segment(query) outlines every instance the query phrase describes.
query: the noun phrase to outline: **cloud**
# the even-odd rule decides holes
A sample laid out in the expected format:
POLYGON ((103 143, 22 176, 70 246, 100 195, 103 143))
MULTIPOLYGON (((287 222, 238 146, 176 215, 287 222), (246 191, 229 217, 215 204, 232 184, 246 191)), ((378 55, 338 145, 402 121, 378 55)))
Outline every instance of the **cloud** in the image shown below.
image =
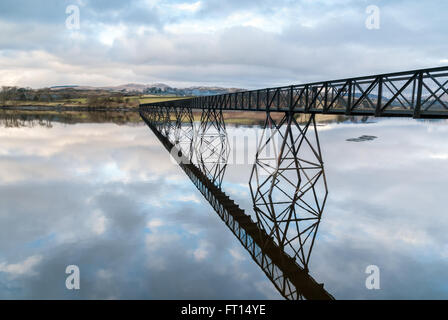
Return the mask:
POLYGON ((95 233, 99 235, 103 234, 106 230, 106 224, 107 220, 105 216, 98 210, 96 210, 93 215, 91 223, 92 227, 92 229, 95 233))
POLYGON ((177 201, 184 202, 189 202, 200 203, 200 201, 198 197, 194 194, 190 194, 192 195, 184 195, 178 198, 177 201))
POLYGON ((203 242, 200 242, 198 247, 193 251, 193 255, 196 260, 198 261, 202 261, 206 259, 209 255, 209 245, 207 242, 201 241, 203 242))
POLYGON ((231 249, 229 249, 229 251, 232 257, 237 260, 245 260, 246 258, 241 251, 242 250, 240 250, 233 248, 231 249))
POLYGON ((147 226, 150 230, 157 229, 159 227, 163 226, 164 224, 163 220, 159 219, 154 219, 150 220, 147 224, 147 226))
POLYGON ((12 264, 8 264, 4 262, 0 263, 0 272, 3 272, 8 274, 12 276, 31 275, 32 275, 36 274, 35 269, 35 268, 42 260, 42 256, 38 255, 34 255, 29 257, 23 261, 19 263, 12 264))
POLYGON ((447 30, 442 12, 448 7, 445 1, 433 1, 426 3, 419 1, 377 1, 381 16, 380 30, 367 30, 365 24, 367 3, 349 0, 345 1, 204 1, 80 1, 81 29, 75 32, 65 29, 65 7, 70 1, 3 1, 0 16, 0 26, 4 31, 0 37, 0 65, 5 69, 0 78, 1 84, 39 87, 60 84, 111 85, 132 82, 150 83, 163 81, 176 86, 203 84, 253 88, 395 71, 441 65, 447 58, 447 44, 443 40, 447 30))

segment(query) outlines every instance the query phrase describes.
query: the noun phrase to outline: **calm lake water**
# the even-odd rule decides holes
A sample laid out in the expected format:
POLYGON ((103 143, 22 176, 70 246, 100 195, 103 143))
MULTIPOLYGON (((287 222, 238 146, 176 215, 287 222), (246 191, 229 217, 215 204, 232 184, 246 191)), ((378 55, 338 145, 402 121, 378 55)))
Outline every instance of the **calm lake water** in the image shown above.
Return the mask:
MULTIPOLYGON (((112 116, 78 117, 40 116, 41 121, 22 115, 19 120, 2 114, 0 133, 0 299, 135 299, 281 299, 281 296, 181 169, 171 161, 168 153, 147 125, 134 119, 112 116), (81 290, 67 291, 65 267, 76 264, 81 270, 81 290)), ((318 130, 326 172, 329 194, 310 261, 310 274, 337 299, 401 299, 405 298, 448 299, 448 216, 446 204, 448 181, 448 122, 405 119, 371 119, 364 122, 349 120, 319 124, 318 130), (366 290, 366 270, 368 265, 377 265, 381 272, 381 290, 366 290)), ((253 209, 248 183, 252 164, 228 164, 222 186, 225 192, 250 214, 253 209)), ((248 136, 248 145, 255 145, 254 134, 260 126, 238 126, 227 123, 231 152, 241 153, 242 143, 232 144, 234 137, 248 136)), ((251 162, 254 150, 247 155, 251 162)))

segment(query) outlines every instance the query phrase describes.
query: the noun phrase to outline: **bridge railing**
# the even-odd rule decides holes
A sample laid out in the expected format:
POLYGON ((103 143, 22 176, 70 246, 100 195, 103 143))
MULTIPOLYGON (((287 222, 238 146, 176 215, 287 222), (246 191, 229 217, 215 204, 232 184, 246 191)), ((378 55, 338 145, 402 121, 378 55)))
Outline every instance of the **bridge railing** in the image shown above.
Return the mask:
POLYGON ((225 110, 258 111, 276 111, 285 112, 359 115, 371 115, 380 117, 401 116, 419 118, 448 118, 448 67, 439 67, 401 72, 304 84, 291 86, 239 92, 210 96, 198 97, 173 101, 140 105, 143 109, 154 105, 169 106, 184 106, 196 109, 202 109, 213 108, 225 110))

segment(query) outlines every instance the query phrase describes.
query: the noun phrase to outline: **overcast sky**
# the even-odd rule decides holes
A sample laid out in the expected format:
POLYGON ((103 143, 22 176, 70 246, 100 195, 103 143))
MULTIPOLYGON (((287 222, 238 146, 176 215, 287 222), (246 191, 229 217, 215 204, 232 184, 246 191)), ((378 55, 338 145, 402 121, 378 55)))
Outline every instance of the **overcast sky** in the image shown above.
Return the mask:
POLYGON ((289 84, 444 65, 448 65, 447 18, 448 1, 439 0, 422 1, 416 0, 366 0, 195 0, 191 1, 141 0, 1 0, 0 8, 0 84, 36 87, 59 85, 117 85, 127 83, 146 83, 163 82, 174 86, 207 85, 252 88, 289 84), (373 4, 379 8, 379 29, 367 29, 366 22, 369 16, 365 9, 373 4), (67 15, 66 10, 71 4, 79 7, 80 28, 67 28, 67 18, 73 17, 71 11, 67 15))

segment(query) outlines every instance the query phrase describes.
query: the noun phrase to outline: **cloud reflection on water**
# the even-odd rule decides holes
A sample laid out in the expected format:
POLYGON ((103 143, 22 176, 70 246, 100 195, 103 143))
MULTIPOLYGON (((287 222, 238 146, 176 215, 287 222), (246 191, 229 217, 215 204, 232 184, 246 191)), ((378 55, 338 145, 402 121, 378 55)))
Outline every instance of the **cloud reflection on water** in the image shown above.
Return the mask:
POLYGON ((176 166, 169 160, 169 156, 145 126, 117 126, 113 124, 81 124, 66 126, 55 122, 52 129, 40 127, 0 129, 0 249, 0 298, 157 298, 264 298, 278 295, 264 275, 251 261, 235 258, 235 252, 244 255, 237 241, 210 209, 196 189, 176 166), (81 291, 72 292, 65 289, 65 266, 75 264, 81 268, 81 291))
MULTIPOLYGON (((180 169, 169 160, 169 155, 146 126, 118 126, 111 124, 81 124, 66 126, 54 122, 53 128, 1 128, 0 134, 0 298, 281 298, 273 287, 180 169), (76 263, 81 269, 81 291, 73 293, 65 289, 65 266, 76 263)), ((448 147, 446 122, 387 119, 368 124, 334 123, 318 127, 329 187, 329 196, 311 259, 311 274, 337 298, 448 298, 448 245, 446 207, 444 202, 447 179, 448 147), (377 264, 381 270, 381 291, 368 291, 365 287, 365 266, 377 264), (376 140, 350 144, 346 139, 362 135, 378 136, 376 140)), ((231 165, 227 167, 223 188, 250 214, 252 206, 248 192, 250 165, 231 165)), ((226 126, 230 138, 250 133, 252 137, 254 128, 226 126)), ((253 160, 252 147, 248 158, 253 160)), ((236 153, 243 152, 240 144, 236 153)))
MULTIPOLYGON (((448 130, 447 121, 419 121, 411 119, 377 119, 376 123, 332 123, 318 128, 329 189, 329 195, 311 259, 311 274, 327 288, 337 299, 350 298, 386 299, 391 298, 399 299, 408 298, 435 299, 448 298, 448 223, 445 192, 448 180, 446 151, 448 147, 446 137, 448 130), (365 289, 365 268, 371 264, 379 265, 381 272, 381 291, 370 291, 365 289), (378 136, 376 140, 359 143, 346 142, 346 138, 357 137, 363 135, 378 136)), ((244 172, 250 171, 250 166, 231 166, 227 168, 227 179, 223 189, 233 190, 232 195, 244 209, 251 210, 252 204, 249 198, 240 194, 247 189, 241 182, 244 172)), ((243 136, 249 128, 229 129, 230 135, 243 136)))

